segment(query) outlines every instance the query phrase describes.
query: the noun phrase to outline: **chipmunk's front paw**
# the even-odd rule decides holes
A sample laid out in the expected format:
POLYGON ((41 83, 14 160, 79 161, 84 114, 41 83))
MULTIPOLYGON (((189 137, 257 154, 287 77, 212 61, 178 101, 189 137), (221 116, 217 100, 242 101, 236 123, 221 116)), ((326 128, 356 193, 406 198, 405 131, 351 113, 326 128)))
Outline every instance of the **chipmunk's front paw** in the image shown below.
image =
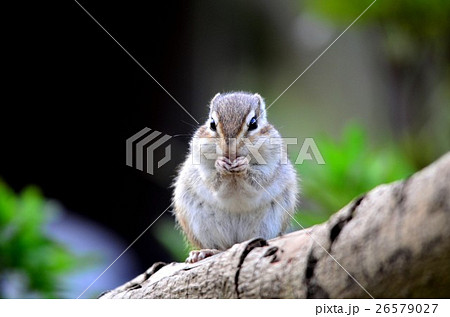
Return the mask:
POLYGON ((215 163, 216 170, 220 173, 223 174, 229 174, 231 173, 230 170, 232 166, 232 163, 228 158, 224 157, 218 157, 215 163))
POLYGON ((246 171, 249 165, 249 161, 247 157, 239 156, 241 157, 238 157, 233 161, 229 170, 230 172, 237 173, 241 173, 246 171))
POLYGON ((214 249, 203 249, 201 250, 195 250, 190 252, 188 257, 185 262, 188 263, 195 263, 204 259, 208 257, 212 256, 221 252, 221 251, 214 249))
POLYGON ((249 165, 249 161, 247 157, 239 156, 241 157, 237 157, 234 161, 232 161, 226 157, 220 157, 216 160, 215 165, 217 171, 222 174, 237 174, 242 173, 246 171, 249 165))

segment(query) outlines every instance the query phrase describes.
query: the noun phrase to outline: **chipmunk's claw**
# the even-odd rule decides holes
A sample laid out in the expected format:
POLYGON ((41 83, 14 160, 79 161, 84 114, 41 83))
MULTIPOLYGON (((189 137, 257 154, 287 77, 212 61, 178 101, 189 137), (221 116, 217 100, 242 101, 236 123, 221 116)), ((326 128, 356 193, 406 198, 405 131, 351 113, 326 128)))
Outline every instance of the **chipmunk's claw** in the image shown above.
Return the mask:
POLYGON ((220 157, 216 160, 215 165, 215 166, 218 172, 222 174, 228 174, 230 173, 230 169, 232 165, 231 161, 228 158, 224 157, 220 157))
POLYGON ((203 249, 201 250, 195 250, 190 252, 188 257, 185 262, 186 263, 195 263, 204 259, 208 257, 212 256, 221 252, 221 251, 214 249, 203 249))
POLYGON ((243 172, 248 168, 249 162, 248 158, 246 157, 240 156, 235 159, 231 165, 231 167, 229 170, 230 172, 239 173, 243 172))
POLYGON ((226 157, 220 157, 216 160, 215 165, 216 168, 220 173, 225 174, 229 174, 240 173, 244 172, 247 168, 249 164, 249 160, 245 157, 240 156, 242 157, 238 157, 232 162, 226 157))

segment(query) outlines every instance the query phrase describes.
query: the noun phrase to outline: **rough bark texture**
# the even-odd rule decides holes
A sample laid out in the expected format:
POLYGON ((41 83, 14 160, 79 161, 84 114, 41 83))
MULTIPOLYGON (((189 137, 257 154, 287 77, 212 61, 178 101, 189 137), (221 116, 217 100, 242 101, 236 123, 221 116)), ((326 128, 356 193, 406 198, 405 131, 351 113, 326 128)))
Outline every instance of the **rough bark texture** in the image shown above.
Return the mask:
POLYGON ((406 180, 387 185, 381 185, 347 205, 323 224, 299 231, 268 241, 256 239, 235 245, 225 252, 191 265, 182 263, 156 263, 143 274, 114 290, 105 293, 101 298, 369 298, 405 298, 450 297, 450 152, 444 157, 406 180))

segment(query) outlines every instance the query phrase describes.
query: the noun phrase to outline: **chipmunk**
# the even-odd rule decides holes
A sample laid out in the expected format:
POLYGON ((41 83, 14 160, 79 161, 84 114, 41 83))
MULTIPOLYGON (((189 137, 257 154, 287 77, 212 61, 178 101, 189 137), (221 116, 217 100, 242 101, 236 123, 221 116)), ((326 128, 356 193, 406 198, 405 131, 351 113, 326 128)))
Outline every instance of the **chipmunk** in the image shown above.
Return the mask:
POLYGON ((174 182, 173 206, 176 219, 191 244, 201 250, 191 251, 186 262, 193 263, 227 249, 237 243, 256 237, 271 239, 285 232, 295 211, 298 199, 297 175, 294 168, 287 158, 286 149, 279 133, 266 119, 265 103, 261 95, 242 92, 232 92, 223 94, 219 93, 211 100, 209 118, 195 133, 191 142, 191 149, 174 182))

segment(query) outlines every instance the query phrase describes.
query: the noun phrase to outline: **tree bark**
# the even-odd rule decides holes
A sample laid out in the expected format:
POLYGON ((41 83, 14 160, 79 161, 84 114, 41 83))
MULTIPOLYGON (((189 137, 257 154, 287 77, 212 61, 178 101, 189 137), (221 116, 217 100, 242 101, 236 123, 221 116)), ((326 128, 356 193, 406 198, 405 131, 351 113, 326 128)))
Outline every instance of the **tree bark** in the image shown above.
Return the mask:
POLYGON ((194 264, 174 263, 168 264, 156 263, 143 274, 116 289, 103 294, 100 298, 371 298, 417 298, 450 297, 450 151, 436 162, 405 180, 386 185, 379 186, 345 206, 325 223, 270 240, 256 239, 237 244, 228 250, 194 264))

